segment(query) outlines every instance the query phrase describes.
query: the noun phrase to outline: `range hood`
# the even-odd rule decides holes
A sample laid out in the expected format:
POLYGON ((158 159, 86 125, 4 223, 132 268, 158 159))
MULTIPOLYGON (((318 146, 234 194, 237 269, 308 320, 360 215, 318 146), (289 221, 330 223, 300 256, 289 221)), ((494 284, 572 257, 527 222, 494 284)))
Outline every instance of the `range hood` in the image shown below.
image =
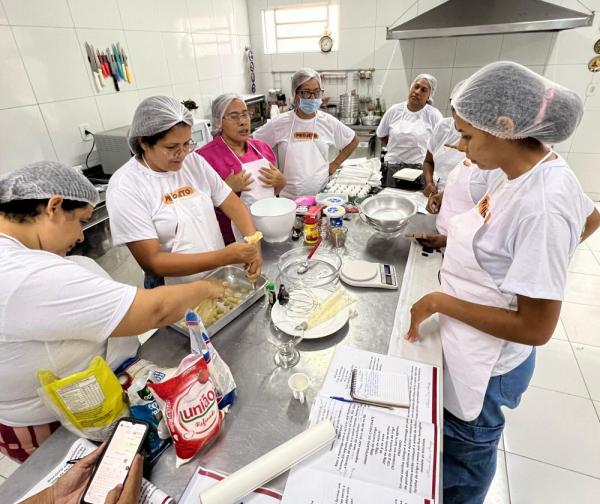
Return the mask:
POLYGON ((400 40, 474 35, 531 32, 556 31, 592 25, 594 14, 583 13, 539 0, 448 0, 448 1, 398 26, 387 29, 387 39, 396 39, 400 40))

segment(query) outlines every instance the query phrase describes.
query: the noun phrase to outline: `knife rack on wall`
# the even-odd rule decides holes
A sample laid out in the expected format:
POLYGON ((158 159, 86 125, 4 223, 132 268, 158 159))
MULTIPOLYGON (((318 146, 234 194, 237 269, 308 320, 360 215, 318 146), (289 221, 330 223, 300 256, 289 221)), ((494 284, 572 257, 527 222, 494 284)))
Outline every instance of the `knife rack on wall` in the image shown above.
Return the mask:
POLYGON ((133 75, 128 60, 128 56, 118 42, 114 44, 102 51, 95 49, 93 45, 85 42, 85 48, 92 75, 95 88, 99 94, 107 84, 105 80, 112 80, 116 92, 120 92, 120 88, 119 82, 126 82, 131 85, 133 81, 133 75))

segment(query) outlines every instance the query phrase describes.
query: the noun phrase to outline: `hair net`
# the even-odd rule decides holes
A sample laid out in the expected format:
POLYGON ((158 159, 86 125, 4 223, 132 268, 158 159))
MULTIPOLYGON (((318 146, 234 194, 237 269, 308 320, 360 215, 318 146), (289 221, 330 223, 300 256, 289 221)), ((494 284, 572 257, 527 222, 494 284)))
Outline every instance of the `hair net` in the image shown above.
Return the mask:
POLYGON ((153 96, 145 99, 139 104, 135 111, 128 137, 128 142, 131 150, 138 155, 141 151, 140 141, 141 137, 151 136, 168 130, 175 125, 181 122, 191 126, 193 125, 193 120, 191 112, 175 99, 167 96, 153 96))
POLYGON ((99 202, 99 196, 97 190, 92 184, 78 169, 70 167, 62 163, 50 161, 41 161, 29 164, 22 168, 11 173, 0 181, 0 203, 6 203, 16 200, 48 199, 54 196, 59 195, 66 199, 86 202, 94 206, 99 202))
POLYGON ((222 123, 223 117, 228 107, 234 99, 244 102, 244 99, 239 95, 232 93, 218 95, 212 102, 212 135, 215 136, 222 132, 222 123))
POLYGON ((317 80, 320 88, 322 88, 322 84, 321 77, 319 73, 313 69, 309 68, 302 68, 293 74, 292 79, 292 83, 291 87, 292 93, 292 99, 294 98, 299 87, 308 81, 312 79, 317 80))
POLYGON ((433 103, 433 97, 434 97, 437 85, 437 79, 433 75, 424 73, 425 74, 420 74, 412 81, 411 87, 417 80, 422 79, 426 80, 429 84, 430 90, 430 96, 426 103, 433 103))
POLYGON ((450 94, 450 98, 451 104, 454 97, 458 96, 458 94, 462 86, 466 81, 466 79, 462 79, 464 80, 459 81, 453 88, 450 94))
POLYGON ((517 63, 506 61, 501 61, 487 65, 468 78, 452 102, 457 115, 475 127, 497 137, 508 139, 534 138, 544 143, 556 143, 567 139, 574 131, 581 119, 583 111, 583 102, 577 94, 537 74, 531 70, 517 63))

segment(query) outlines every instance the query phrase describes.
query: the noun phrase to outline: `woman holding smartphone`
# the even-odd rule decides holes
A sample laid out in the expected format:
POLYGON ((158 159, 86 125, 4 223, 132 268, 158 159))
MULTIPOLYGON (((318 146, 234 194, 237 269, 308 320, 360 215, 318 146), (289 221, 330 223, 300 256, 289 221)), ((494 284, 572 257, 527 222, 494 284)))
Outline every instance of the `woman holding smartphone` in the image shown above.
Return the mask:
POLYGON ((481 69, 468 79, 452 102, 454 119, 461 136, 459 148, 483 170, 500 168, 501 172, 475 207, 449 219, 446 251, 441 270, 441 292, 428 293, 411 308, 411 325, 406 337, 410 341, 418 340, 420 323, 438 312, 444 355, 444 457, 443 463, 444 503, 482 504, 495 472, 497 447, 505 422, 501 406, 515 409, 528 385, 534 370, 535 346, 545 344, 552 336, 559 318, 569 262, 578 245, 599 227, 600 215, 582 189, 566 161, 547 146, 570 137, 582 118, 583 104, 578 95, 513 62, 496 62, 481 69))

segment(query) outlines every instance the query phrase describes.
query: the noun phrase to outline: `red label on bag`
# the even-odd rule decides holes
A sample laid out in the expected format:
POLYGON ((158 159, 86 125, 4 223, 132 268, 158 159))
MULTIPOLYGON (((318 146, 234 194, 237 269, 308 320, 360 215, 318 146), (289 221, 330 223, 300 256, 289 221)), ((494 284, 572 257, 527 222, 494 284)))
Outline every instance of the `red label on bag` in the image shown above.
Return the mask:
POLYGON ((169 431, 173 439, 178 460, 178 464, 186 462, 195 456, 220 430, 222 423, 222 412, 218 409, 216 389, 209 376, 206 362, 201 355, 194 362, 179 374, 164 382, 156 384, 149 384, 160 403, 166 420, 169 431))

